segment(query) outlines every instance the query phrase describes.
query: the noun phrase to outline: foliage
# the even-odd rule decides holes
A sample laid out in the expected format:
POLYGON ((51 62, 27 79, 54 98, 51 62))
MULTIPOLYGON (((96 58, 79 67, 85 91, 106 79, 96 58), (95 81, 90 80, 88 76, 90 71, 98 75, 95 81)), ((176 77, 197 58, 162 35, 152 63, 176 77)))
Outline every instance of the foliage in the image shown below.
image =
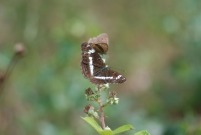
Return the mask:
MULTIPOLYGON (((105 32, 111 35, 110 47, 113 52, 108 52, 109 62, 112 67, 118 69, 122 70, 127 78, 128 82, 118 87, 112 85, 110 90, 114 90, 121 94, 121 101, 119 107, 108 108, 106 111, 114 121, 107 121, 112 128, 116 127, 125 121, 135 126, 135 130, 146 129, 153 135, 176 135, 180 134, 187 135, 199 135, 201 130, 200 113, 201 102, 200 98, 201 94, 201 60, 201 40, 200 36, 201 10, 200 5, 201 1, 197 0, 191 0, 147 1, 143 0, 127 1, 97 1, 91 0, 85 1, 77 0, 73 1, 67 0, 62 1, 54 0, 45 1, 33 0, 1 0, 0 6, 0 76, 5 72, 13 56, 13 48, 16 43, 22 42, 26 49, 25 56, 16 65, 6 82, 3 94, 0 99, 0 135, 76 135, 95 134, 94 131, 84 125, 78 116, 83 116, 81 108, 87 103, 84 98, 82 89, 90 85, 87 80, 84 80, 80 72, 80 45, 83 40, 90 36, 105 32), (124 113, 122 118, 122 109, 124 113)), ((129 135, 129 132, 123 133, 129 135)))
MULTIPOLYGON (((101 135, 113 135, 122 133, 133 129, 133 126, 128 124, 129 125, 124 125, 120 127, 116 128, 118 129, 112 130, 110 128, 103 130, 99 125, 94 119, 93 117, 83 117, 85 118, 81 118, 83 119, 89 124, 101 135)), ((145 130, 141 130, 143 131, 139 131, 133 135, 151 135, 145 130)))
POLYGON ((94 119, 93 117, 83 117, 85 118, 81 118, 83 119, 89 124, 101 135, 113 135, 121 133, 126 131, 134 129, 133 128, 133 126, 131 125, 124 125, 114 130, 109 129, 111 128, 105 129, 103 130, 94 119))

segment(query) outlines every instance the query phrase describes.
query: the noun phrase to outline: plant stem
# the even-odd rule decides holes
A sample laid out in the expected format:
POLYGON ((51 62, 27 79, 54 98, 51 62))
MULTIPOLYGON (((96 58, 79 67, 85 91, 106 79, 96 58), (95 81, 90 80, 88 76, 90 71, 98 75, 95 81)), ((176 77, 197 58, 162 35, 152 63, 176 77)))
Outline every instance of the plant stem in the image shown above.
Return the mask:
POLYGON ((16 54, 14 55, 13 56, 6 70, 4 75, 3 76, 3 80, 1 84, 0 85, 0 95, 1 95, 5 86, 6 81, 12 71, 16 64, 18 60, 18 56, 16 54))
MULTIPOLYGON (((100 119, 99 119, 101 123, 102 129, 105 129, 105 116, 103 108, 104 106, 103 107, 101 98, 98 99, 99 109, 100 115, 100 119)), ((97 87, 99 92, 101 93, 100 88, 100 86, 97 87)))
POLYGON ((105 129, 105 118, 104 111, 102 106, 101 104, 99 111, 100 109, 100 118, 101 124, 103 129, 105 129))

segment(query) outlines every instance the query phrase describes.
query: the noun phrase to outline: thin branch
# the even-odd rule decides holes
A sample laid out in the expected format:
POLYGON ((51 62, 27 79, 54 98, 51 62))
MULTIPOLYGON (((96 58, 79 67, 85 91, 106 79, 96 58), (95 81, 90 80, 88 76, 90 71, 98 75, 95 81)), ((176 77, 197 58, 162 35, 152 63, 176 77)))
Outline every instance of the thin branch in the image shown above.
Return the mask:
POLYGON ((25 49, 22 43, 18 43, 16 44, 14 49, 15 49, 14 55, 13 55, 9 64, 5 72, 6 73, 3 73, 0 77, 0 96, 3 92, 3 90, 5 87, 6 82, 11 73, 19 59, 24 55, 25 49))
MULTIPOLYGON (((103 108, 105 106, 103 106, 101 98, 98 99, 99 108, 100 116, 100 120, 99 118, 102 128, 105 129, 105 116, 103 108)), ((99 92, 100 92, 100 86, 97 87, 99 92)))
POLYGON ((15 54, 14 54, 5 72, 3 75, 3 78, 1 79, 3 79, 0 85, 0 96, 2 94, 3 90, 5 87, 6 80, 7 80, 15 66, 17 62, 19 57, 15 54))

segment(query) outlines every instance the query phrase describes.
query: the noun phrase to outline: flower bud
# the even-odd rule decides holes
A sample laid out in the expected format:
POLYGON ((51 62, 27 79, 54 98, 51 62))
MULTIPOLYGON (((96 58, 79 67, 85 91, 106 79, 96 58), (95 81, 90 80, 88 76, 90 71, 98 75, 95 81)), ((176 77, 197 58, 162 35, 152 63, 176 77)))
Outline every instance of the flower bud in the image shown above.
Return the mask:
POLYGON ((110 99, 111 98, 115 98, 117 95, 118 94, 114 91, 111 91, 109 94, 110 99))
POLYGON ((96 96, 92 90, 91 88, 87 88, 85 91, 85 95, 87 100, 89 101, 93 101, 96 100, 96 96))
POLYGON ((86 114, 90 114, 88 113, 90 112, 95 109, 94 108, 93 106, 89 104, 90 105, 85 106, 84 111, 86 114))
POLYGON ((15 46, 15 54, 21 56, 23 56, 25 51, 24 45, 21 43, 17 43, 15 46))
POLYGON ((113 91, 109 93, 109 97, 107 101, 109 104, 113 105, 114 104, 118 104, 119 102, 119 98, 117 98, 117 95, 115 91, 113 91))
POLYGON ((104 131, 105 130, 112 130, 108 127, 109 126, 105 127, 104 131))

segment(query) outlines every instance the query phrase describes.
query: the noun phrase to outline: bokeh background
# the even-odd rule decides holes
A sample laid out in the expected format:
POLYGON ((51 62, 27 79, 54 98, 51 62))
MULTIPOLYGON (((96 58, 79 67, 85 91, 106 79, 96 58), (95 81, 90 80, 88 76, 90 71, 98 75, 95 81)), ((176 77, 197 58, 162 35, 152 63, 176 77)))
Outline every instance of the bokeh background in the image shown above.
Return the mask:
POLYGON ((26 50, 24 57, 19 60, 6 82, 4 89, 0 96, 0 135, 91 135, 97 133, 79 117, 84 116, 83 109, 88 103, 85 98, 84 94, 84 90, 90 86, 94 88, 92 84, 82 76, 80 68, 81 52, 80 45, 83 41, 87 41, 89 37, 93 37, 104 32, 109 34, 110 42, 107 64, 127 77, 127 81, 123 84, 119 85, 111 85, 109 90, 116 90, 120 99, 119 105, 113 106, 105 110, 107 115, 106 124, 113 129, 121 125, 129 123, 135 127, 135 130, 124 134, 130 135, 139 130, 144 129, 148 130, 152 135, 201 135, 201 7, 201 0, 170 0, 166 1, 158 0, 107 0, 103 1, 85 0, 77 0, 73 1, 67 0, 0 0, 0 71, 2 75, 6 70, 14 53, 14 47, 16 43, 24 43, 26 50))

